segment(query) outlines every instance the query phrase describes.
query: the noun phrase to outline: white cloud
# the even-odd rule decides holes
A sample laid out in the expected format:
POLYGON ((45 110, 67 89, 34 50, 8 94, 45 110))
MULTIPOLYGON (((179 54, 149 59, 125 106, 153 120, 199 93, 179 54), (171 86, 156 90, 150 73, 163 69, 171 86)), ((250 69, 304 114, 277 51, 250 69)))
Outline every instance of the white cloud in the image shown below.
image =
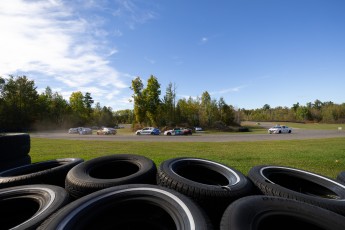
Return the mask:
MULTIPOLYGON (((138 24, 142 24, 157 17, 156 13, 153 11, 143 8, 142 6, 140 7, 136 4, 134 0, 116 0, 117 5, 116 9, 113 13, 113 17, 114 16, 121 18, 126 21, 126 22, 130 29, 135 29, 136 25, 138 24)), ((141 4, 145 4, 144 0, 141 4)))
POLYGON ((153 59, 145 57, 144 59, 150 63, 150 64, 154 64, 157 62, 153 59))
POLYGON ((222 89, 218 91, 210 92, 210 95, 222 94, 226 94, 231 93, 238 92, 243 88, 247 86, 238 86, 236 87, 224 89, 222 89))
POLYGON ((206 37, 202 37, 200 40, 199 44, 203 44, 207 43, 209 39, 206 37))
MULTIPOLYGON (((116 95, 120 94, 121 90, 130 87, 125 83, 129 79, 123 76, 113 67, 107 58, 117 53, 117 50, 113 48, 107 48, 107 43, 106 38, 109 34, 105 30, 97 29, 97 23, 103 23, 102 18, 91 23, 74 10, 68 1, 51 0, 47 1, 43 0, 32 1, 16 0, 0 1, 0 29, 1 33, 0 42, 0 75, 5 75, 21 73, 25 73, 29 78, 34 77, 35 82, 47 82, 49 86, 53 87, 56 83, 65 97, 66 92, 81 91, 85 89, 96 97, 105 96, 107 102, 116 95)), ((88 1, 89 4, 95 4, 94 1, 88 1)), ((119 30, 117 35, 120 36, 119 30)))
POLYGON ((122 30, 121 32, 119 29, 117 29, 113 31, 113 35, 116 37, 120 37, 123 36, 122 30))

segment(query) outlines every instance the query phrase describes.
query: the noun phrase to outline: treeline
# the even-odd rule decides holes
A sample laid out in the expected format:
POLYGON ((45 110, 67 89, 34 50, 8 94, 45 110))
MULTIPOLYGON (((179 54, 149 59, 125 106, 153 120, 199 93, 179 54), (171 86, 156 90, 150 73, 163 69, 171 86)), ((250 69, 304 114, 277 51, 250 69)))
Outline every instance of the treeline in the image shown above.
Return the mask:
POLYGON ((304 122, 329 123, 345 123, 345 103, 340 104, 336 104, 330 101, 326 102, 322 102, 318 99, 313 102, 309 102, 304 105, 300 105, 299 103, 293 104, 292 108, 278 106, 280 107, 271 108, 267 103, 262 108, 256 109, 251 110, 241 109, 241 119, 251 121, 281 121, 304 122))
POLYGON ((9 131, 17 131, 59 129, 64 129, 79 126, 114 126, 119 123, 131 123, 133 118, 133 114, 132 110, 112 111, 112 107, 101 106, 99 102, 94 105, 94 101, 89 92, 83 93, 78 91, 72 93, 68 101, 64 99, 62 95, 57 92, 53 92, 49 86, 45 90, 42 94, 38 94, 34 81, 30 80, 25 76, 17 76, 19 77, 10 76, 8 79, 0 78, 0 132, 9 131))
POLYGON ((142 80, 138 77, 132 81, 132 85, 134 104, 134 121, 138 124, 143 124, 156 125, 160 127, 165 126, 173 126, 183 124, 190 126, 199 126, 220 129, 226 129, 230 126, 238 126, 242 120, 253 121, 279 121, 329 123, 345 123, 345 103, 341 104, 336 104, 330 101, 324 102, 317 99, 313 102, 308 102, 305 106, 298 103, 293 104, 291 108, 278 106, 274 108, 267 104, 261 108, 249 110, 247 109, 235 109, 232 105, 228 105, 222 97, 218 100, 211 98, 210 94, 206 91, 202 93, 201 97, 193 98, 192 97, 179 99, 176 103, 176 87, 171 83, 167 86, 165 95, 160 100, 160 85, 156 77, 151 76, 148 80, 145 89, 142 80))
POLYGON ((43 93, 38 93, 34 81, 30 80, 25 76, 11 76, 6 79, 0 77, 0 132, 7 131, 18 131, 50 129, 66 129, 70 127, 87 126, 106 126, 113 127, 118 124, 128 123, 133 125, 134 129, 141 126, 171 127, 176 126, 185 126, 189 127, 200 126, 206 128, 225 129, 231 126, 238 126, 242 120, 257 121, 283 121, 306 122, 345 123, 345 104, 336 104, 332 102, 323 102, 316 100, 305 105, 295 104, 290 108, 286 107, 271 108, 267 103, 261 108, 249 110, 245 109, 236 109, 231 105, 227 104, 223 98, 215 99, 205 90, 200 97, 193 97, 176 99, 176 84, 170 83, 166 88, 165 93, 161 98, 161 86, 156 77, 151 75, 145 86, 140 77, 133 79, 130 87, 133 92, 132 97, 134 104, 133 110, 125 110, 113 111, 111 107, 101 106, 99 102, 95 103, 90 92, 83 93, 79 91, 71 93, 69 100, 65 100, 61 94, 52 91, 49 85, 43 93))
POLYGON ((176 87, 171 82, 167 87, 165 95, 160 99, 161 92, 160 85, 156 77, 150 75, 145 88, 140 76, 133 80, 130 88, 133 90, 134 110, 125 110, 113 111, 111 107, 101 106, 99 102, 95 104, 90 92, 83 93, 79 91, 72 93, 68 100, 65 100, 62 95, 57 92, 53 92, 49 86, 45 90, 43 93, 38 93, 34 81, 29 79, 25 76, 10 76, 8 79, 0 78, 0 132, 7 131, 17 131, 51 129, 65 129, 71 127, 86 126, 90 127, 95 126, 108 126, 113 127, 118 124, 123 123, 132 123, 134 128, 142 126, 154 126, 158 127, 182 125, 190 127, 197 126, 207 127, 220 126, 227 126, 235 124, 236 112, 232 106, 225 103, 223 97, 218 100, 212 99, 209 93, 206 90, 201 97, 191 98, 176 99, 176 87))
POLYGON ((155 76, 151 75, 147 81, 146 88, 139 76, 132 81, 131 89, 133 90, 134 110, 134 121, 136 126, 145 126, 145 125, 162 127, 166 126, 173 127, 171 126, 181 125, 189 127, 199 126, 219 128, 233 125, 237 126, 236 119, 236 112, 232 106, 227 104, 222 97, 218 100, 211 98, 210 94, 206 91, 202 93, 201 97, 194 98, 190 97, 177 100, 176 95, 176 86, 171 83, 167 86, 164 97, 160 98, 161 92, 159 82, 155 76))

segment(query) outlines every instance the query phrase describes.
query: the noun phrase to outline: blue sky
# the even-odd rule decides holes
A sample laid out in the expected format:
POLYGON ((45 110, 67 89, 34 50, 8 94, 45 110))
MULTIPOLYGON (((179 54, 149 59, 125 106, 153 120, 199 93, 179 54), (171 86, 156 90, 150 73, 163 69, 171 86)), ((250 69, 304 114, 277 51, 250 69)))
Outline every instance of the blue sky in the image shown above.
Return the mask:
POLYGON ((148 77, 153 74, 160 82, 163 97, 166 88, 170 82, 176 84, 177 98, 201 96, 204 91, 208 91, 213 99, 224 98, 227 103, 238 108, 255 109, 269 103, 270 107, 283 106, 289 107, 298 102, 303 105, 316 100, 344 103, 345 67, 345 1, 340 0, 88 0, 1 0, 0 4, 0 75, 26 75, 36 83, 37 89, 41 93, 47 85, 68 99, 71 93, 76 91, 89 92, 96 102, 100 102, 102 106, 111 106, 113 110, 132 109, 133 105, 129 101, 133 92, 129 89, 132 79, 139 76, 145 84, 148 77))

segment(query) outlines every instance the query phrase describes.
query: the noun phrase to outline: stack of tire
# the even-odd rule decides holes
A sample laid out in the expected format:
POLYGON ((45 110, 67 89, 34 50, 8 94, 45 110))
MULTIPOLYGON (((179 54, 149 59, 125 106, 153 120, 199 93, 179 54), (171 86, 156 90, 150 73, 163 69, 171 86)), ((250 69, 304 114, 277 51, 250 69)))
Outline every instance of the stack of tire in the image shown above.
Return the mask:
POLYGON ((30 136, 27 134, 17 133, 19 134, 0 134, 0 171, 4 171, 4 170, 24 165, 31 163, 31 159, 29 155, 30 147, 30 136))
POLYGON ((30 136, 27 134, 2 134, 0 137, 0 155, 1 159, 0 166, 0 229, 35 229, 44 221, 55 212, 70 202, 69 194, 64 188, 65 179, 69 170, 84 160, 76 158, 57 159, 41 162, 31 164, 31 157, 29 156, 30 148, 30 136))
POLYGON ((336 230, 345 229, 345 185, 337 181, 308 171, 287 167, 267 165, 255 166, 248 172, 248 178, 232 168, 221 164, 203 159, 187 158, 178 158, 165 161, 160 165, 158 175, 158 184, 171 188, 190 197, 199 204, 210 218, 214 227, 223 230, 237 229, 241 230, 300 229, 319 229, 336 230))
POLYGON ((337 177, 338 181, 311 172, 288 167, 268 165, 255 166, 251 168, 247 176, 233 168, 210 160, 190 157, 174 158, 163 161, 158 168, 151 159, 135 154, 115 154, 99 157, 86 161, 79 158, 71 158, 57 159, 14 167, 0 172, 0 229, 42 229, 46 230, 65 229, 167 229, 199 230, 218 229, 224 230, 265 229, 317 229, 336 230, 345 229, 345 184, 340 182, 342 173, 337 177))

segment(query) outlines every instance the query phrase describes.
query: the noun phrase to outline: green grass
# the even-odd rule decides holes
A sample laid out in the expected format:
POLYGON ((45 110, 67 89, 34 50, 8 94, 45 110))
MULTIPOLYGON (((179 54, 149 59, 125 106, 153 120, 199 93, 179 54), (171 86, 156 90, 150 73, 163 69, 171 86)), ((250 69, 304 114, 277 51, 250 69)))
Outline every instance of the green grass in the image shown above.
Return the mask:
POLYGON ((43 161, 53 159, 73 157, 82 158, 86 160, 109 154, 130 153, 142 155, 151 159, 158 165, 163 161, 171 158, 180 157, 196 157, 203 158, 219 162, 227 165, 247 174, 250 168, 256 165, 268 164, 271 165, 280 165, 299 168, 324 175, 333 178, 341 171, 345 171, 345 138, 340 138, 309 140, 271 141, 245 142, 237 142, 217 143, 213 142, 201 143, 187 143, 183 142, 179 143, 161 142, 121 142, 99 141, 69 140, 35 138, 31 138, 31 148, 30 155, 33 162, 43 161))
POLYGON ((305 123, 307 124, 301 123, 286 123, 287 126, 294 128, 308 129, 319 130, 338 130, 338 127, 343 127, 341 128, 345 129, 345 124, 331 124, 313 123, 305 123))
MULTIPOLYGON (((275 124, 285 125, 292 128, 318 130, 338 130, 338 127, 342 127, 343 130, 345 130, 345 124, 333 124, 313 123, 306 123, 286 122, 261 122, 261 124, 267 124, 271 123, 272 126, 277 125, 275 124)), ((267 131, 267 129, 257 124, 257 122, 244 121, 246 122, 242 122, 241 125, 246 127, 250 128, 251 131, 267 131)))

